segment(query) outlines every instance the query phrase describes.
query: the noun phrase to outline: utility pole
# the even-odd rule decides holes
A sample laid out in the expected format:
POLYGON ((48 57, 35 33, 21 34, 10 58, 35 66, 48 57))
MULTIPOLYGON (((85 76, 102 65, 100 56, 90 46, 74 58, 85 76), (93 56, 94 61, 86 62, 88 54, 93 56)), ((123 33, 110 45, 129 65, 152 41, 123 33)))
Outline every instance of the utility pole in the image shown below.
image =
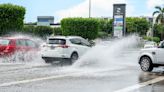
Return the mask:
POLYGON ((91 18, 91 0, 89 0, 89 18, 91 18))

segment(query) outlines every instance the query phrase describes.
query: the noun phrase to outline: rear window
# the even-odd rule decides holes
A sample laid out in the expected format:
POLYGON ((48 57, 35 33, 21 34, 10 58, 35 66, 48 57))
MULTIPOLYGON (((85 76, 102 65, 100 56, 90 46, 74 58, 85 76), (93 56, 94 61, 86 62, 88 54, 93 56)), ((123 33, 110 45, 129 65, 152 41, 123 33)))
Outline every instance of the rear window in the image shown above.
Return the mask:
POLYGON ((66 40, 62 39, 49 39, 48 44, 58 44, 62 45, 66 44, 66 40))
POLYGON ((5 39, 0 39, 0 45, 9 45, 10 41, 11 40, 5 39))

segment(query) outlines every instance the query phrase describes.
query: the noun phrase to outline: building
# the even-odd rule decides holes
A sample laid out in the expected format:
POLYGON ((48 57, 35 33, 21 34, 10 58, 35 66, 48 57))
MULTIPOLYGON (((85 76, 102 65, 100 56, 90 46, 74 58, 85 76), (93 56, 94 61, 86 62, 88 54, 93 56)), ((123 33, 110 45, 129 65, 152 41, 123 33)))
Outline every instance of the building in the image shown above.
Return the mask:
POLYGON ((37 26, 51 26, 49 25, 54 24, 54 16, 38 16, 37 19, 37 26))

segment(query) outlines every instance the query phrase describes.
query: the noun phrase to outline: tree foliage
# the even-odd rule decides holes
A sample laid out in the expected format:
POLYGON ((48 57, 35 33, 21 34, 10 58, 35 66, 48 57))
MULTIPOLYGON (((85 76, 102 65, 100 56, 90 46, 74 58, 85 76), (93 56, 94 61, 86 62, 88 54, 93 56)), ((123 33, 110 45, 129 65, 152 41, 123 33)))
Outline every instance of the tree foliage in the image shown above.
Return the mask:
POLYGON ((21 30, 23 27, 24 23, 23 23, 25 12, 25 8, 21 6, 10 4, 0 4, 0 35, 10 32, 13 32, 17 30, 21 30))
POLYGON ((153 12, 153 16, 156 14, 158 14, 156 20, 157 23, 161 22, 159 23, 164 24, 164 7, 157 6, 155 7, 156 11, 153 12))
POLYGON ((28 34, 34 34, 35 28, 34 26, 30 25, 25 25, 23 28, 22 32, 28 34))
POLYGON ((99 30, 100 32, 104 32, 110 34, 112 33, 112 25, 113 19, 108 20, 100 19, 98 20, 99 24, 99 30))
POLYGON ((34 32, 35 35, 45 38, 45 37, 50 35, 53 34, 53 28, 52 28, 48 26, 36 26, 34 32))
POLYGON ((164 38, 164 6, 163 8, 159 6, 157 6, 154 8, 157 10, 153 12, 153 16, 156 14, 158 14, 156 20, 156 24, 154 25, 155 31, 154 33, 157 35, 160 34, 160 37, 162 41, 164 38))
POLYGON ((51 35, 52 33, 53 35, 53 31, 54 29, 48 26, 35 26, 28 25, 24 26, 23 30, 21 32, 32 35, 38 36, 43 38, 47 38, 46 37, 51 35))
POLYGON ((61 27, 56 27, 54 28, 53 29, 53 34, 56 35, 62 35, 62 31, 61 27))
POLYGON ((130 17, 126 18, 126 32, 129 33, 137 33, 141 35, 146 35, 146 33, 150 26, 149 22, 144 18, 139 18, 130 17))
POLYGON ((154 27, 154 35, 160 37, 161 40, 163 40, 164 36, 164 25, 162 24, 155 24, 154 27))
POLYGON ((155 41, 153 42, 159 43, 160 42, 160 38, 158 37, 150 37, 144 36, 143 38, 146 40, 151 41, 155 41))
POLYGON ((98 35, 99 27, 99 23, 97 19, 89 18, 66 18, 61 21, 61 26, 63 35, 72 35, 81 36, 87 39, 95 39, 98 35))

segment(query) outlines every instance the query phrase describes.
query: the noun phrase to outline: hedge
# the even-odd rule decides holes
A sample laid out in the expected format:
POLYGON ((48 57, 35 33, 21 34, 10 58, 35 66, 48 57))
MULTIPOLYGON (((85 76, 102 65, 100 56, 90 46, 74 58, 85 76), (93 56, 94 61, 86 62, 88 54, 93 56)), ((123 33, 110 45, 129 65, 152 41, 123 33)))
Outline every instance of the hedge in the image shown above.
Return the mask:
POLYGON ((53 28, 49 26, 39 26, 25 25, 22 31, 20 32, 27 34, 34 35, 45 38, 45 37, 49 36, 53 34, 54 35, 62 35, 62 32, 60 27, 54 28, 53 28))
POLYGON ((59 27, 55 27, 53 30, 53 34, 56 35, 62 35, 62 29, 59 27))
POLYGON ((34 34, 40 37, 46 38, 45 37, 50 35, 53 34, 53 28, 52 28, 48 26, 36 26, 34 32, 34 34))
POLYGON ((29 25, 25 25, 22 31, 23 33, 30 34, 34 34, 35 28, 35 26, 29 25))
POLYGON ((143 38, 146 40, 151 41, 155 41, 153 42, 159 43, 160 42, 160 38, 158 37, 150 37, 144 36, 143 38))
POLYGON ((102 39, 106 38, 111 37, 111 34, 106 33, 108 32, 103 32, 101 31, 99 32, 98 33, 98 38, 102 38, 102 39))
POLYGON ((98 19, 99 21, 99 30, 100 32, 104 32, 110 34, 112 34, 112 27, 113 19, 107 20, 102 19, 98 19))
POLYGON ((23 22, 25 13, 25 8, 21 6, 10 4, 0 4, 0 35, 5 34, 11 32, 17 31, 22 29, 24 24, 23 22))
POLYGON ((84 38, 89 39, 91 39, 89 40, 97 38, 98 34, 99 27, 99 23, 97 19, 89 18, 66 18, 61 21, 62 34, 66 36, 68 35, 72 35, 81 36, 84 38))

